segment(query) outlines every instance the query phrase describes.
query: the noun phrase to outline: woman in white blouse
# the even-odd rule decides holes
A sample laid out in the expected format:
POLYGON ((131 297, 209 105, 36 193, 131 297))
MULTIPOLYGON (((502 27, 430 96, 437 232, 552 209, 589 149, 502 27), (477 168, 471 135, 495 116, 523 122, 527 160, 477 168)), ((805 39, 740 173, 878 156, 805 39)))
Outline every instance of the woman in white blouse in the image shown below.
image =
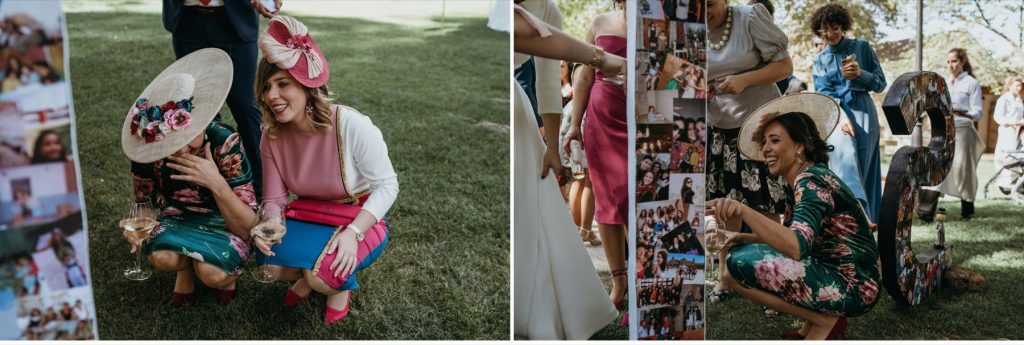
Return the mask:
POLYGON ((974 75, 966 50, 962 48, 953 48, 948 52, 946 61, 948 70, 950 74, 947 84, 951 99, 951 105, 955 121, 956 139, 955 154, 951 168, 946 178, 937 188, 940 192, 961 199, 961 214, 964 219, 970 219, 974 213, 974 200, 978 184, 977 173, 977 166, 985 146, 973 124, 982 118, 982 94, 980 85, 974 75))
MULTIPOLYGON (((1004 85, 1003 95, 997 101, 994 112, 994 120, 999 126, 994 158, 995 172, 1004 165, 1010 163, 1014 160, 1008 156, 1008 152, 1017 150, 1020 143, 1019 137, 1020 131, 1024 125, 1024 102, 1021 97, 1021 93, 1024 88, 1024 80, 1020 77, 1008 77, 1004 85)), ((1010 171, 1004 171, 997 182, 1002 189, 1009 188, 1013 180, 1018 177, 1010 171)))

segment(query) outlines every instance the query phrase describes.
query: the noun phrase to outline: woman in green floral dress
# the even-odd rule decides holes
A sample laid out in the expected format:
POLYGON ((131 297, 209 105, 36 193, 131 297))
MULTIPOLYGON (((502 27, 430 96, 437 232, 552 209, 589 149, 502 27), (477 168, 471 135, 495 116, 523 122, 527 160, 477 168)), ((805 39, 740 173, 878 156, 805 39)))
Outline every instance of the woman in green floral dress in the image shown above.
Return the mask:
POLYGON ((224 102, 231 78, 230 58, 222 50, 204 49, 179 59, 156 78, 137 100, 129 113, 122 131, 122 146, 130 160, 134 197, 149 197, 160 211, 159 224, 144 243, 132 242, 141 246, 156 270, 176 272, 177 276, 172 298, 174 306, 181 305, 195 297, 194 280, 197 276, 203 284, 213 289, 219 303, 226 304, 235 296, 235 285, 250 251, 248 234, 256 219, 257 200, 252 179, 252 171, 238 133, 214 117, 224 102))
POLYGON ((708 202, 708 214, 712 213, 722 221, 738 217, 754 231, 750 234, 727 232, 725 246, 727 272, 722 273, 722 281, 741 295, 755 302, 806 320, 803 328, 785 333, 782 337, 801 339, 833 339, 841 337, 847 328, 845 316, 858 316, 870 311, 877 301, 880 278, 877 247, 866 214, 849 188, 827 168, 829 147, 822 141, 834 128, 838 118, 838 107, 832 99, 816 94, 801 94, 778 99, 760 109, 744 123, 740 138, 740 150, 752 159, 765 161, 772 176, 782 176, 791 188, 787 188, 788 204, 784 226, 745 205, 730 199, 718 199, 708 202))

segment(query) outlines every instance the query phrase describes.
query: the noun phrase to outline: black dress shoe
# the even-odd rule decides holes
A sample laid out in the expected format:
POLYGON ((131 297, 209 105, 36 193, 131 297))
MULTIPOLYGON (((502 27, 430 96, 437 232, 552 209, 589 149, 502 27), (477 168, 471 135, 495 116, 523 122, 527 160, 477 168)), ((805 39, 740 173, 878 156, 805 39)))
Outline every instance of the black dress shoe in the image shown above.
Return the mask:
POLYGON ((971 219, 975 213, 974 204, 975 203, 961 200, 961 214, 963 219, 971 219))

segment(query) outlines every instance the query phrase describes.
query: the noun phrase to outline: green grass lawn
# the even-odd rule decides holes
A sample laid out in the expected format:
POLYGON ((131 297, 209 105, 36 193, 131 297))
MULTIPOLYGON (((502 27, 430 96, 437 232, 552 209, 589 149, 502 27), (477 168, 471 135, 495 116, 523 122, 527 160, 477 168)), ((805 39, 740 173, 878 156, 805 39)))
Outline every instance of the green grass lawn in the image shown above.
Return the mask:
MULTIPOLYGON (((993 187, 988 200, 982 199, 982 187, 994 173, 991 158, 985 157, 978 166, 979 182, 975 218, 969 221, 960 220, 960 199, 946 197, 940 200, 940 206, 948 211, 946 226, 946 243, 952 247, 955 264, 983 274, 989 289, 984 293, 968 293, 944 287, 920 305, 908 308, 898 306, 883 288, 878 303, 872 311, 859 317, 851 318, 847 339, 856 340, 887 339, 917 340, 974 339, 1024 339, 1024 329, 1020 328, 1019 316, 1024 307, 1024 231, 1024 208, 1014 205, 993 187)), ((768 319, 763 316, 761 306, 735 296, 721 303, 708 305, 707 339, 778 339, 782 332, 800 325, 799 320, 789 315, 768 319)), ((937 233, 933 224, 926 224, 916 221, 912 233, 912 241, 915 252, 920 252, 934 241, 937 233)))
MULTIPOLYGON (((280 307, 286 284, 265 285, 254 281, 248 272, 239 280, 238 297, 227 306, 218 306, 208 290, 199 286, 200 303, 174 310, 169 304, 174 275, 165 272, 143 282, 127 281, 120 273, 133 260, 116 224, 127 208, 131 191, 129 163, 120 150, 119 129, 128 108, 150 80, 174 60, 170 34, 163 29, 159 14, 119 13, 69 13, 67 21, 71 48, 71 77, 77 117, 77 135, 89 227, 90 257, 100 337, 104 339, 509 339, 509 135, 507 131, 509 108, 509 35, 485 28, 486 18, 448 18, 444 29, 400 26, 347 18, 302 17, 330 62, 332 77, 329 86, 340 102, 368 114, 382 131, 401 184, 401 192, 389 214, 393 238, 380 260, 360 275, 361 288, 352 301, 353 313, 342 322, 329 327, 323 326, 323 296, 288 311, 280 307)), ((232 122, 225 106, 224 118, 232 122)))

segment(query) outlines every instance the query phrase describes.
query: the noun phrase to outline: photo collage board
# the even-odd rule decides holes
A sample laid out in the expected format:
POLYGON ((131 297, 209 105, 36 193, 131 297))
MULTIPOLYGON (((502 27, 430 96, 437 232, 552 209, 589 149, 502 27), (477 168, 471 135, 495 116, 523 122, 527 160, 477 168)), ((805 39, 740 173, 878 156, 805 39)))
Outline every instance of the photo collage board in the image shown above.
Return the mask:
POLYGON ((704 2, 700 0, 639 0, 637 4, 636 98, 636 176, 636 283, 638 316, 633 339, 648 340, 700 340, 704 338, 704 287, 705 253, 703 242, 704 218, 704 177, 706 137, 706 31, 704 2))
POLYGON ((61 6, 59 0, 5 1, 0 4, 0 68, 3 77, 0 81, 0 340, 96 340, 95 310, 90 283, 87 237, 73 129, 73 114, 67 70, 67 38, 62 12, 52 10, 61 6))

